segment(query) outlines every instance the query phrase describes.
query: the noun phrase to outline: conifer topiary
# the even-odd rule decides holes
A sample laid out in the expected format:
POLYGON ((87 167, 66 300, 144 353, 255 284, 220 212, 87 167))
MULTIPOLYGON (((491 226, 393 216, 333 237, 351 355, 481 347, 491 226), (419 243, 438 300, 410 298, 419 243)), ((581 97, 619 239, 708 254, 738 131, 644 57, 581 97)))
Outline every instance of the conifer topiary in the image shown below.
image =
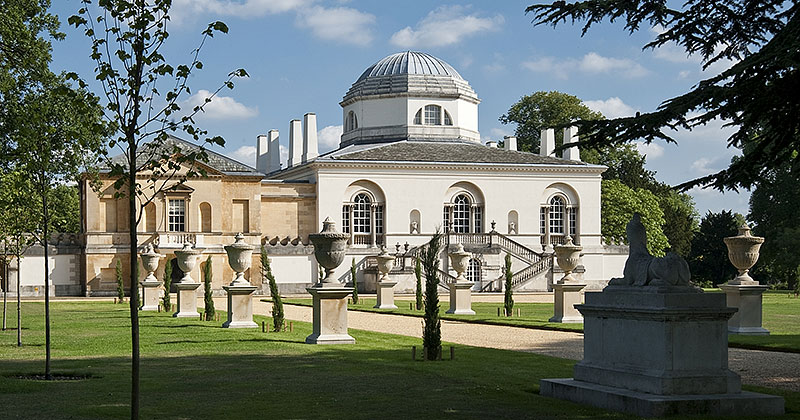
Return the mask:
POLYGON ((415 269, 416 287, 415 293, 416 301, 416 310, 421 310, 424 304, 423 301, 422 283, 421 279, 422 275, 422 269, 421 262, 419 256, 416 259, 415 269))
POLYGON ((204 312, 206 321, 210 321, 214 320, 215 310, 212 294, 212 281, 213 279, 212 262, 210 255, 206 261, 203 268, 204 288, 204 312))
POLYGON ((514 302, 512 292, 512 279, 513 275, 512 270, 512 262, 510 254, 506 254, 505 259, 504 276, 505 274, 505 287, 504 304, 505 312, 506 316, 511 316, 513 311, 514 302))
POLYGON ((423 336, 423 345, 425 349, 425 358, 428 360, 435 360, 438 358, 441 346, 441 323, 439 315, 439 298, 438 294, 439 278, 438 267, 439 267, 441 247, 441 240, 442 234, 436 230, 422 254, 422 263, 424 270, 426 279, 425 296, 425 305, 423 336))
POLYGON ((118 303, 123 303, 124 299, 124 286, 122 273, 121 260, 116 260, 115 272, 117 287, 118 303))
POLYGON ((356 273, 356 265, 355 258, 352 258, 351 265, 351 275, 353 283, 353 303, 357 305, 359 299, 358 294, 358 287, 356 273))
POLYGON ((266 248, 262 245, 261 250, 261 268, 262 282, 266 279, 269 285, 271 298, 273 303, 272 309, 273 327, 274 331, 280 331, 284 323, 284 311, 281 297, 273 274, 271 268, 266 248))
POLYGON ((169 311, 171 310, 170 293, 171 286, 172 268, 172 263, 173 259, 167 259, 163 275, 164 295, 161 302, 165 312, 169 311))

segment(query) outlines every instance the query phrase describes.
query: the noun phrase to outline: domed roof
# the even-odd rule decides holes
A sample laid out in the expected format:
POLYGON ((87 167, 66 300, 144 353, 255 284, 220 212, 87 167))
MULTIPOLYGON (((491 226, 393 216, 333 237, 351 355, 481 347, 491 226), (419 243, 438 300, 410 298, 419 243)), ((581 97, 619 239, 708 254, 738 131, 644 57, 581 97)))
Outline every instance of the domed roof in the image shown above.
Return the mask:
POLYGON ((389 55, 366 69, 359 78, 357 82, 370 77, 408 74, 450 76, 462 80, 464 80, 458 72, 450 65, 444 61, 438 58, 426 53, 412 51, 406 51, 389 55))

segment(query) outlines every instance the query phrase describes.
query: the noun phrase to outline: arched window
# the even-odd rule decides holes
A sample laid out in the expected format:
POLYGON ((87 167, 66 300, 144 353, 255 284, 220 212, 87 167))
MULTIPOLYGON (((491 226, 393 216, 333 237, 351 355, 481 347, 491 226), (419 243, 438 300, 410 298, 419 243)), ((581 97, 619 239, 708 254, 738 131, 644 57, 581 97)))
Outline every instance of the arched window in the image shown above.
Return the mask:
POLYGON ((560 196, 555 196, 550 200, 549 213, 549 234, 564 235, 565 215, 565 204, 564 199, 560 196))
POLYGON ((564 196, 560 195, 556 195, 551 197, 547 204, 541 207, 540 218, 540 231, 542 235, 542 244, 562 244, 566 242, 566 235, 572 236, 574 242, 579 244, 578 233, 578 207, 570 204, 564 196))
POLYGON ((157 228, 156 207, 155 203, 151 202, 145 206, 145 232, 155 232, 157 228))
POLYGON ((354 111, 349 111, 345 123, 345 132, 348 132, 358 128, 358 124, 357 117, 354 111))
POLYGON ((356 245, 360 245, 375 246, 383 244, 384 226, 384 207, 382 203, 377 203, 368 192, 360 192, 354 196, 352 202, 344 203, 342 208, 343 232, 351 234, 351 244, 356 245))
POLYGON ((480 261, 475 258, 470 259, 466 275, 468 281, 475 283, 480 282, 481 278, 481 271, 480 273, 481 266, 480 261))
POLYGON ((464 194, 460 194, 454 199, 453 214, 453 231, 457 233, 469 233, 470 219, 470 199, 464 194))
POLYGON ((461 233, 482 233, 482 206, 474 202, 470 196, 464 192, 456 195, 451 203, 446 203, 443 209, 443 223, 446 232, 461 233))
POLYGON ((201 228, 201 232, 212 232, 212 212, 211 205, 206 202, 202 202, 199 207, 200 212, 201 228))
POLYGON ((419 125, 423 124, 422 123, 422 109, 419 109, 415 115, 414 120, 414 124, 419 125))
POLYGON ((447 111, 444 111, 444 125, 448 126, 452 126, 453 125, 451 116, 450 115, 447 111))
POLYGON ((441 119, 442 121, 441 114, 441 107, 437 105, 426 105, 424 108, 424 125, 442 125, 441 119))
POLYGON ((367 234, 371 233, 371 201, 368 195, 364 193, 361 193, 356 196, 354 200, 353 211, 353 229, 356 234, 367 234))

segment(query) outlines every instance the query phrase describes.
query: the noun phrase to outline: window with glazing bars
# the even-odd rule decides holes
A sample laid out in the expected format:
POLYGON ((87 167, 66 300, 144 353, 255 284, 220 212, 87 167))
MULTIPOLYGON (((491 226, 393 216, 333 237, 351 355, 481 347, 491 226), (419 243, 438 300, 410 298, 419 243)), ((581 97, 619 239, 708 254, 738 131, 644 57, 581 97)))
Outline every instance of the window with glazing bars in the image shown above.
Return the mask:
POLYGON ((421 125, 422 123, 422 109, 419 109, 415 115, 414 120, 414 124, 421 125))
POLYGON ((544 235, 546 232, 546 216, 548 209, 547 207, 541 207, 540 210, 540 234, 544 235))
POLYGON ((474 226, 473 232, 476 233, 482 233, 482 208, 479 206, 475 206, 473 209, 473 228, 474 226))
POLYGON ((480 261, 474 258, 469 260, 468 270, 466 274, 467 280, 474 283, 479 282, 481 278, 480 267, 480 261))
POLYGON ((343 233, 350 233, 350 206, 348 205, 343 205, 342 210, 342 229, 343 233))
POLYGON ((383 205, 379 205, 375 207, 375 232, 380 235, 384 233, 384 211, 383 205))
POLYGON ((550 203, 549 220, 550 226, 549 226, 551 234, 564 234, 564 216, 565 204, 563 198, 559 196, 556 196, 551 199, 550 203))
POLYGON ((185 200, 181 199, 170 199, 168 203, 169 206, 168 211, 168 222, 169 231, 176 232, 185 232, 185 200))
POLYGON ((354 233, 371 233, 370 225, 371 201, 368 195, 363 193, 357 195, 354 201, 353 208, 353 229, 354 233))
POLYGON ((450 228, 450 221, 451 207, 446 205, 443 208, 443 221, 444 233, 449 232, 450 228))
POLYGON ((455 233, 469 233, 470 221, 470 200, 466 195, 462 194, 456 197, 454 201, 453 212, 453 229, 455 233))
POLYGON ((425 113, 425 125, 441 125, 441 107, 434 105, 426 105, 424 109, 425 113))
POLYGON ((577 207, 571 207, 568 209, 569 221, 569 235, 576 241, 577 225, 577 207))
POLYGON ((446 111, 444 111, 444 125, 451 126, 453 125, 452 120, 450 114, 446 111))

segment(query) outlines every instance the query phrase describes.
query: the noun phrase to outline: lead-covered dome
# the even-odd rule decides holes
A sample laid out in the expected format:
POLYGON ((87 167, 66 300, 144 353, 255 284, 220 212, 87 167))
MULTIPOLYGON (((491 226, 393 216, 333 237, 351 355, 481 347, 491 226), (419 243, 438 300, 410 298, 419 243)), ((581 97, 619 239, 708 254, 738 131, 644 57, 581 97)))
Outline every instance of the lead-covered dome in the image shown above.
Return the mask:
POLYGON ((454 68, 444 61, 427 53, 412 51, 406 51, 393 54, 382 59, 366 69, 356 82, 361 81, 369 77, 398 75, 405 74, 430 75, 451 76, 463 80, 461 76, 454 68))

